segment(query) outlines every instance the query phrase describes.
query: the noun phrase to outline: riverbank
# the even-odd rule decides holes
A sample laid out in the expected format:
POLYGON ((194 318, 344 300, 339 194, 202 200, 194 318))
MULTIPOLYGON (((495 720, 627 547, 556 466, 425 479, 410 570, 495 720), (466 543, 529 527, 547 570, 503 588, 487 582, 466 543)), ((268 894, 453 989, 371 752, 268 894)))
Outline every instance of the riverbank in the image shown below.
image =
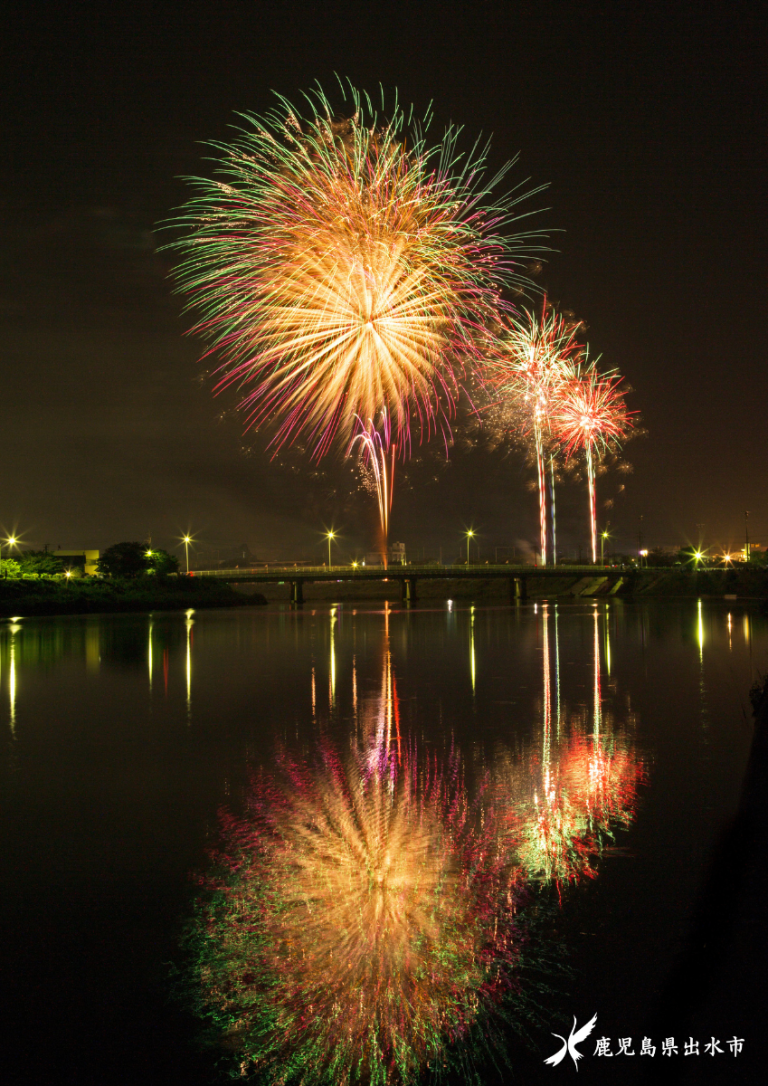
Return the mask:
POLYGON ((768 600, 768 568, 739 566, 725 571, 704 569, 698 570, 671 569, 645 581, 638 577, 633 593, 639 597, 654 596, 702 597, 723 598, 729 597, 768 600))
POLYGON ((19 616, 158 611, 170 611, 248 606, 266 604, 267 600, 260 592, 245 594, 224 583, 215 583, 183 577, 165 579, 113 580, 84 578, 66 582, 53 578, 0 580, 0 616, 19 616))

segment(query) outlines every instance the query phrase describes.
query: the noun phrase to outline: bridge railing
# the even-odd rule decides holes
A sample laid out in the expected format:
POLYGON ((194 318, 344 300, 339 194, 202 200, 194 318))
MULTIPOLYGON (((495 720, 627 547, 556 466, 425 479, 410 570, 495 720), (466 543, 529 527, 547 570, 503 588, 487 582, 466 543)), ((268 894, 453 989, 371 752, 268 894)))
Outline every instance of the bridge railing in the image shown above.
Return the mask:
POLYGON ((613 565, 569 564, 549 565, 545 567, 519 564, 461 563, 453 564, 393 565, 388 567, 357 565, 350 564, 307 566, 282 565, 269 563, 262 566, 212 570, 194 570, 193 575, 197 577, 225 577, 232 579, 258 576, 279 577, 289 580, 316 576, 346 579, 357 577, 361 579, 425 576, 443 576, 447 578, 470 574, 480 577, 484 574, 519 576, 533 576, 544 572, 548 575, 562 574, 597 575, 608 572, 625 573, 636 571, 644 573, 671 572, 682 567, 641 567, 613 565))

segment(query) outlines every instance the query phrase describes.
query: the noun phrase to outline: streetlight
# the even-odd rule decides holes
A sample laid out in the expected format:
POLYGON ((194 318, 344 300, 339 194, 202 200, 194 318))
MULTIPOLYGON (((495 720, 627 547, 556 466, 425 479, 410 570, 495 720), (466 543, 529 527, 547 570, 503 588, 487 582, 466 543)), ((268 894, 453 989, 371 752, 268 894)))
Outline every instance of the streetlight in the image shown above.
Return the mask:
POLYGON ((703 560, 704 554, 700 549, 696 549, 693 554, 694 561, 696 566, 703 560))
MULTIPOLYGON (((4 541, 0 539, 0 562, 2 559, 2 546, 3 542, 7 542, 9 550, 8 557, 10 559, 10 551, 11 547, 16 545, 17 541, 16 537, 10 536, 4 541)), ((5 573, 2 575, 7 576, 5 573)))
POLYGON ((331 546, 332 542, 335 538, 335 532, 332 530, 328 530, 326 534, 328 541, 328 564, 329 570, 331 567, 331 546))
POLYGON ((189 574, 189 565, 188 548, 192 538, 188 535, 183 536, 183 540, 185 547, 186 573, 189 574))
POLYGON ((604 530, 601 534, 601 565, 605 564, 604 563, 604 546, 605 540, 609 538, 609 534, 607 530, 604 530))
POLYGON ((470 561, 470 541, 474 536, 475 532, 471 529, 466 531, 467 539, 467 564, 469 567, 470 561))

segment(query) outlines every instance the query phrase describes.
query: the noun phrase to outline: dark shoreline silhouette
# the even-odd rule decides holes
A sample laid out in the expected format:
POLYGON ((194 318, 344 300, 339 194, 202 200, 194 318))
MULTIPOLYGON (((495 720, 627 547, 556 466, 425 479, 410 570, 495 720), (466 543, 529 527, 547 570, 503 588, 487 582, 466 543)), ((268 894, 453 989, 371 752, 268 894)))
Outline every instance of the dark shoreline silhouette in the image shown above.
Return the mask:
POLYGON ((765 1030, 765 1015, 768 1004, 765 988, 768 971, 768 947, 764 934, 768 888, 768 679, 753 691, 754 733, 739 804, 733 818, 724 826, 695 901, 679 956, 663 983, 645 1031, 650 1037, 675 1036, 681 1055, 673 1059, 649 1061, 643 1081, 698 1083, 748 1083, 759 1080, 755 1075, 768 1057, 765 1030), (704 1045, 714 1033, 724 1049, 723 1055, 684 1058, 683 1043, 691 1037, 704 1045), (725 1043, 736 1035, 744 1041, 743 1051, 734 1058, 725 1043))
POLYGON ((77 580, 67 583, 57 580, 35 579, 0 581, 0 616, 20 616, 130 612, 249 606, 266 604, 267 600, 260 593, 242 594, 225 583, 211 583, 184 577, 158 580, 77 580))

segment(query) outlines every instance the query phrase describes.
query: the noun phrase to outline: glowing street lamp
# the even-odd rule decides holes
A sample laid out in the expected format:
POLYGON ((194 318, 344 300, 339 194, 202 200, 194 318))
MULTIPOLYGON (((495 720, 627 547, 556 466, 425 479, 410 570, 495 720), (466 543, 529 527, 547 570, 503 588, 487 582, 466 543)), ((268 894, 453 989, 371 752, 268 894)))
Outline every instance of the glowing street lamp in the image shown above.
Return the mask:
POLYGON ((16 546, 17 540, 15 536, 9 536, 4 540, 0 540, 0 560, 2 557, 2 547, 3 543, 7 543, 9 552, 8 557, 10 557, 10 549, 16 546))
POLYGON ((470 541, 474 536, 475 532, 471 529, 466 532, 467 538, 467 564, 469 567, 470 559, 470 541))
POLYGON ((332 542, 335 538, 335 532, 332 530, 328 530, 326 534, 328 541, 328 564, 329 570, 331 567, 331 546, 332 542))
POLYGON ((724 553, 722 557, 723 563, 727 565, 732 563, 733 561, 732 555, 729 553, 724 553))
POLYGON ((604 548, 605 540, 609 538, 609 532, 605 529, 601 534, 601 565, 605 564, 604 563, 604 548))
POLYGON ((694 561, 697 566, 702 560, 704 556, 703 551, 696 549, 693 554, 694 561))
POLYGON ((189 563, 188 548, 192 538, 188 535, 184 535, 183 540, 185 547, 185 552, 186 570, 187 576, 189 573, 189 563))

